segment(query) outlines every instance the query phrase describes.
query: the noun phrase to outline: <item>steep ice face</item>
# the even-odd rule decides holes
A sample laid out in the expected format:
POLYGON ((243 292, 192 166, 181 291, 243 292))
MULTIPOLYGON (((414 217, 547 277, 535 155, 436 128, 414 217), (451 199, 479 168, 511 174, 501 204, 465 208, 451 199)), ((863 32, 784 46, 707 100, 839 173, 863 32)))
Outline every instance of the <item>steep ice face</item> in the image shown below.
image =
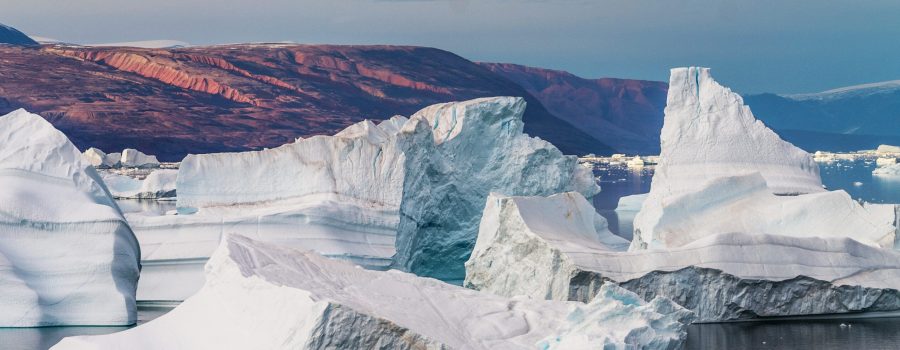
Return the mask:
POLYGON ((175 197, 176 182, 178 171, 174 169, 161 169, 152 172, 146 176, 143 180, 136 179, 131 177, 114 173, 103 173, 102 177, 104 181, 114 198, 133 199, 153 199, 171 197, 175 197))
POLYGON ((139 246, 132 232, 99 176, 67 138, 41 117, 20 109, 0 118, 0 189, 0 241, 0 280, 9 282, 0 284, 0 327, 17 327, 75 325, 126 325, 136 322, 135 292, 139 271, 139 246))
POLYGON ((900 310, 900 252, 863 244, 845 237, 802 237, 753 233, 730 232, 706 236, 685 245, 664 250, 625 251, 621 244, 616 245, 602 225, 590 225, 586 219, 597 214, 577 192, 546 197, 511 197, 494 195, 487 201, 476 245, 467 267, 465 286, 503 296, 524 295, 542 299, 591 301, 605 281, 616 282, 647 300, 660 296, 668 297, 679 304, 696 312, 700 321, 718 321, 770 316, 826 314, 868 311, 900 310))
POLYGON ((147 168, 158 167, 160 164, 156 157, 152 155, 147 155, 135 149, 125 149, 121 154, 121 158, 120 162, 122 166, 131 167, 145 167, 147 168))
POLYGON ((692 192, 710 180, 725 176, 745 175, 756 172, 761 174, 771 192, 777 195, 792 195, 819 192, 823 191, 818 168, 811 155, 783 140, 754 117, 739 95, 720 85, 711 76, 708 68, 689 67, 672 69, 662 132, 660 161, 655 170, 649 195, 635 221, 634 249, 643 249, 654 245, 657 238, 655 228, 661 215, 666 198, 692 192))
POLYGON ((117 166, 120 160, 120 153, 107 154, 101 150, 96 148, 91 147, 83 153, 84 157, 88 160, 88 163, 95 167, 100 168, 109 168, 117 166))
POLYGON ((206 266, 207 281, 202 290, 165 315, 149 323, 114 334, 66 338, 53 349, 297 349, 339 348, 344 349, 514 349, 533 348, 541 344, 559 347, 574 343, 587 350, 610 344, 629 347, 668 349, 677 347, 685 338, 685 322, 690 320, 690 313, 663 298, 646 303, 635 295, 610 285, 604 287, 592 304, 499 297, 396 271, 381 272, 361 269, 344 262, 324 258, 314 253, 294 250, 229 234, 206 266))
POLYGON ((471 252, 476 236, 485 198, 492 192, 514 195, 547 195, 567 191, 576 191, 590 197, 599 191, 590 170, 577 165, 577 158, 566 156, 550 143, 524 134, 522 118, 526 104, 522 98, 498 97, 434 105, 417 112, 404 127, 405 132, 425 124, 431 131, 432 144, 423 147, 421 142, 407 146, 407 163, 408 175, 404 185, 401 221, 397 237, 397 251, 393 266, 419 275, 448 280, 462 280, 465 274, 464 263, 471 252))

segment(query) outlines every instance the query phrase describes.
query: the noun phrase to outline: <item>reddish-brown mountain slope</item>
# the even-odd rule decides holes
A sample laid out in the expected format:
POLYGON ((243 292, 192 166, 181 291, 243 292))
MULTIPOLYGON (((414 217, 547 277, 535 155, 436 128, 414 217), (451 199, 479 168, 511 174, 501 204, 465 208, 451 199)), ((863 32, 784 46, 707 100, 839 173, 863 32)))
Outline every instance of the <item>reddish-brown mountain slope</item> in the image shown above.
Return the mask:
POLYGON ((499 95, 522 96, 529 102, 525 117, 526 133, 547 139, 569 154, 608 153, 614 151, 601 141, 548 112, 538 100, 518 85, 486 68, 448 52, 430 48, 386 46, 266 45, 260 44, 164 49, 108 48, 61 46, 45 46, 37 48, 0 47, 0 114, 21 107, 42 115, 67 134, 80 147, 94 146, 110 152, 135 147, 166 160, 178 160, 186 154, 253 149, 278 146, 301 136, 332 133, 362 119, 385 119, 397 114, 408 115, 425 106, 441 102, 499 95))
POLYGON ((515 82, 532 94, 553 114, 574 125, 595 138, 599 139, 621 152, 647 154, 659 154, 659 136, 662 124, 667 92, 667 84, 663 82, 607 78, 597 79, 584 79, 564 71, 536 68, 512 64, 490 63, 480 63, 485 67, 515 82))

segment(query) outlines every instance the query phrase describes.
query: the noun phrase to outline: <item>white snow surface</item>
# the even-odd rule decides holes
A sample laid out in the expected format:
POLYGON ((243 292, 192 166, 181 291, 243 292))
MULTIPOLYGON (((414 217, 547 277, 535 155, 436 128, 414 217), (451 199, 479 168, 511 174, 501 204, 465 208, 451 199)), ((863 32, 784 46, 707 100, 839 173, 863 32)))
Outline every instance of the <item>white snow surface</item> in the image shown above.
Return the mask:
POLYGON ((692 314, 666 299, 656 299, 648 303, 612 284, 604 285, 592 304, 499 297, 396 271, 381 272, 361 269, 347 263, 234 235, 228 235, 206 266, 207 282, 201 290, 172 311, 146 324, 111 335, 69 337, 52 349, 312 349, 329 348, 352 349, 386 348, 395 349, 517 349, 543 347, 575 349, 626 348, 668 349, 677 347, 686 336, 684 323, 690 321, 692 314))
POLYGON ((155 156, 145 154, 135 149, 124 149, 121 154, 120 165, 127 167, 158 167, 160 164, 158 160, 155 156))
MULTIPOLYGON (((577 193, 565 193, 546 197, 514 197, 494 195, 488 198, 477 243, 467 266, 466 286, 501 295, 521 295, 558 300, 569 300, 571 279, 577 271, 591 271, 618 282, 634 280, 654 271, 675 271, 689 266, 716 269, 740 278, 779 281, 805 276, 841 285, 900 289, 900 252, 864 244, 847 237, 800 237, 752 232, 730 231, 698 238, 688 244, 663 250, 624 251, 622 239, 611 234, 588 202, 577 193)), ((700 217, 697 222, 710 218, 700 217)))
POLYGON ((41 117, 21 109, 0 117, 0 189, 0 241, 0 313, 0 327, 18 327, 72 325, 127 325, 136 321, 135 292, 139 271, 139 246, 132 232, 99 176, 74 145, 59 131, 41 117))
POLYGON ((871 173, 876 176, 895 177, 900 177, 900 163, 896 164, 875 168, 871 173))
MULTIPOLYGON (((523 134, 524 99, 511 97, 496 97, 435 105, 421 110, 408 119, 399 115, 378 124, 368 121, 359 122, 332 136, 313 136, 273 149, 251 152, 190 155, 181 163, 176 186, 179 215, 151 216, 136 214, 127 216, 142 244, 144 265, 172 269, 176 263, 198 274, 196 266, 212 253, 224 233, 237 233, 291 247, 311 249, 323 255, 345 259, 370 268, 383 269, 390 266, 428 276, 461 281, 464 276, 463 265, 473 246, 485 198, 492 191, 510 194, 548 194, 574 190, 591 197, 599 190, 589 170, 578 166, 576 157, 563 155, 551 143, 523 134)), ((173 295, 164 280, 150 281, 166 275, 165 270, 142 281, 139 299, 184 299, 184 294, 173 295), (149 290, 143 286, 160 286, 149 290)))
POLYGON ((165 197, 173 194, 176 188, 176 181, 178 173, 177 169, 161 169, 150 172, 143 180, 110 172, 103 172, 102 177, 113 197, 124 199, 152 199, 165 197))
MULTIPOLYGON (((811 155, 785 141, 755 118, 740 96, 713 80, 707 68, 672 68, 661 138, 661 155, 653 177, 649 194, 634 222, 635 233, 632 249, 659 248, 665 247, 658 234, 665 223, 660 220, 670 199, 699 190, 717 178, 760 173, 770 192, 777 195, 792 195, 823 192, 818 168, 811 155)), ((819 233, 823 235, 833 235, 831 231, 819 233)), ((836 213, 820 213, 825 216, 836 213)))

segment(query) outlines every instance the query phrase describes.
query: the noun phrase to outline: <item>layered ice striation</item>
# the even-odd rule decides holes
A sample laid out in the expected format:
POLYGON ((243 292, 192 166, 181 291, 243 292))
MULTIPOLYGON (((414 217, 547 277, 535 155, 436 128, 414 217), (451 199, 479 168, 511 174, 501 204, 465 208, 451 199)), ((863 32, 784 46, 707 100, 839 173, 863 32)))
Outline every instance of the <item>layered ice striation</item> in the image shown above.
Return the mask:
POLYGON ((492 191, 516 195, 545 195, 565 191, 577 191, 589 197, 599 190, 589 170, 577 166, 575 157, 562 155, 553 145, 522 133, 525 102, 521 98, 497 97, 429 106, 408 118, 397 116, 377 125, 369 121, 359 122, 333 136, 312 136, 274 149, 252 152, 190 155, 181 163, 177 183, 178 215, 156 216, 132 215, 128 216, 143 245, 145 267, 139 299, 182 299, 203 283, 199 267, 225 233, 241 233, 257 239, 313 250, 327 256, 345 259, 369 268, 382 269, 392 267, 446 280, 461 281, 464 276, 464 264, 474 243, 485 198, 492 191))
MULTIPOLYGON (((650 192, 634 222, 634 238, 631 249, 663 249, 676 239, 663 220, 667 210, 678 210, 668 204, 676 198, 696 192, 721 178, 759 173, 771 194, 779 196, 793 196, 823 192, 818 168, 811 155, 785 141, 754 117, 739 95, 714 81, 707 68, 690 67, 672 69, 661 138, 661 155, 652 180, 650 192)), ((797 229, 815 229, 816 233, 798 231, 787 233, 794 235, 842 236, 848 234, 845 226, 829 227, 814 226, 797 229)), ((754 202, 754 198, 763 199, 763 196, 748 196, 738 191, 729 191, 733 197, 730 203, 738 201, 746 205, 742 216, 750 216, 749 210, 772 204, 754 202)), ((812 213, 815 217, 804 218, 809 222, 835 215, 856 215, 861 211, 858 205, 847 203, 848 208, 812 213)), ((711 226, 701 226, 694 235, 724 233, 711 226)), ((838 203, 846 195, 832 193, 826 196, 838 203)), ((857 238, 868 243, 873 243, 872 237, 865 233, 857 238)), ((759 220, 773 221, 764 215, 759 215, 759 220)), ((778 208, 768 207, 768 213, 777 212, 778 208)), ((711 203, 707 210, 719 210, 711 203)), ((770 222, 769 228, 778 226, 778 222, 770 222)), ((785 234, 787 230, 780 230, 778 234, 785 234)), ((802 209, 798 209, 797 214, 803 214, 802 209)))
POLYGON ((73 325, 129 325, 136 321, 135 292, 140 268, 138 243, 116 204, 97 173, 70 141, 43 118, 20 109, 0 118, 0 189, 0 262, 0 327, 19 327, 73 325))
POLYGON ((565 193, 546 197, 515 197, 492 195, 487 201, 476 246, 467 265, 466 287, 507 296, 524 295, 542 299, 590 301, 605 282, 612 281, 648 300, 658 296, 664 296, 697 313, 699 321, 735 320, 767 316, 781 316, 900 310, 900 252, 867 245, 846 237, 799 237, 760 233, 731 232, 705 236, 685 245, 665 250, 626 251, 627 242, 607 231, 604 220, 579 193, 565 193))
POLYGON ((103 173, 102 177, 106 185, 114 198, 121 199, 151 199, 174 198, 176 194, 176 182, 178 171, 174 169, 161 169, 150 172, 144 179, 139 179, 124 175, 108 172, 103 173))
POLYGON ((206 282, 203 288, 172 311, 146 324, 114 334, 66 338, 52 349, 466 349, 511 349, 542 348, 577 349, 622 348, 670 349, 679 347, 686 336, 686 323, 692 319, 692 313, 661 297, 645 302, 636 295, 612 284, 603 285, 591 304, 502 297, 463 288, 397 271, 374 271, 362 269, 345 262, 324 258, 319 255, 252 240, 242 236, 228 235, 206 265, 206 282))

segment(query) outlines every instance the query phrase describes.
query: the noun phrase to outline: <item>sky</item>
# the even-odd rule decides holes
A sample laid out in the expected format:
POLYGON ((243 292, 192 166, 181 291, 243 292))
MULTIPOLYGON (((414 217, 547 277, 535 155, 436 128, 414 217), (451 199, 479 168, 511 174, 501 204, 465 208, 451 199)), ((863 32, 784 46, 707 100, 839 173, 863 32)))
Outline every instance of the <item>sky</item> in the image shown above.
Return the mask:
POLYGON ((475 61, 507 62, 565 70, 586 78, 611 77, 667 81, 669 67, 691 65, 710 66, 716 79, 742 93, 790 93, 815 92, 850 85, 900 79, 900 1, 760 0, 753 1, 633 0, 470 0, 83 0, 0 0, 0 22, 30 34, 81 44, 159 39, 181 40, 196 45, 226 43, 291 41, 301 43, 357 44, 399 44, 438 47, 475 61))

